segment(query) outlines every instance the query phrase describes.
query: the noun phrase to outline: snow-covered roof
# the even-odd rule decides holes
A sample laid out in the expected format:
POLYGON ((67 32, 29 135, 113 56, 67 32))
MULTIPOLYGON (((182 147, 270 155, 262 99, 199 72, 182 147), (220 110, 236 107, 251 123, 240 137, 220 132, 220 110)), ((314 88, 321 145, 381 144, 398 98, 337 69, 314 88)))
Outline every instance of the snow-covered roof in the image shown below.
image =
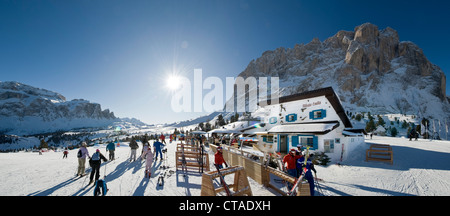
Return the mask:
POLYGON ((249 130, 256 129, 264 128, 266 124, 267 123, 257 123, 255 124, 254 124, 245 128, 240 129, 241 133, 242 132, 249 130))
POLYGON ((376 129, 375 132, 386 132, 386 130, 383 126, 379 125, 376 129))
POLYGON ((241 134, 242 133, 238 130, 224 129, 215 129, 208 132, 210 134, 214 133, 225 134, 229 134, 233 133, 237 134, 241 134))
POLYGON ((202 131, 193 131, 190 133, 195 134, 206 134, 206 132, 202 131))
POLYGON ((304 124, 306 123, 300 124, 289 124, 279 125, 275 126, 268 131, 270 133, 327 133, 335 128, 335 126, 339 123, 335 122, 328 122, 326 123, 310 123, 304 124))
POLYGON ((344 130, 342 133, 343 135, 348 136, 362 136, 362 133, 358 133, 347 131, 344 130))

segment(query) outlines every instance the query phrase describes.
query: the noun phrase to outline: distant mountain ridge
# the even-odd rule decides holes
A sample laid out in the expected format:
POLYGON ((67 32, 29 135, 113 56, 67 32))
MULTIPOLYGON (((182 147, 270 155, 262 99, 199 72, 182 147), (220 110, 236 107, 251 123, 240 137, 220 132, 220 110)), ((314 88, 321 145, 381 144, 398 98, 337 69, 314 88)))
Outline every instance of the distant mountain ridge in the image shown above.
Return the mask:
MULTIPOLYGON (((446 94, 446 76, 440 68, 429 61, 419 47, 410 41, 400 41, 397 31, 389 27, 380 31, 377 26, 370 23, 365 23, 350 31, 341 31, 322 42, 316 38, 306 44, 298 44, 293 48, 285 48, 281 47, 274 50, 264 52, 261 57, 251 61, 245 70, 238 75, 244 78, 251 77, 280 77, 280 96, 284 96, 331 86, 337 93, 345 109, 352 112, 357 111, 381 114, 395 113, 404 114, 411 114, 422 117, 442 119, 450 117, 450 99, 446 94)), ((246 101, 241 98, 246 95, 238 95, 238 101, 246 101)), ((250 89, 250 91, 257 91, 257 89, 250 89)))
POLYGON ((28 134, 50 132, 58 130, 69 130, 74 128, 93 127, 102 127, 108 125, 118 119, 108 109, 102 110, 100 104, 96 103, 92 103, 86 100, 78 99, 67 101, 65 97, 58 93, 47 90, 34 87, 17 82, 0 82, 0 132, 7 134, 20 134, 18 135, 28 134))

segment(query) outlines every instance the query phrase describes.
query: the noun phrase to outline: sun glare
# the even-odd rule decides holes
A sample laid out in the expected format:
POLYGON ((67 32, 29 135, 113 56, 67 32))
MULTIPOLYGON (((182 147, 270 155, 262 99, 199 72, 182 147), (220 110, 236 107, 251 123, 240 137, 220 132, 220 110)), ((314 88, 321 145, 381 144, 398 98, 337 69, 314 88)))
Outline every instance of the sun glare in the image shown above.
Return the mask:
POLYGON ((179 88, 181 84, 181 80, 180 77, 173 75, 172 75, 168 77, 166 81, 166 86, 171 90, 175 90, 179 88))

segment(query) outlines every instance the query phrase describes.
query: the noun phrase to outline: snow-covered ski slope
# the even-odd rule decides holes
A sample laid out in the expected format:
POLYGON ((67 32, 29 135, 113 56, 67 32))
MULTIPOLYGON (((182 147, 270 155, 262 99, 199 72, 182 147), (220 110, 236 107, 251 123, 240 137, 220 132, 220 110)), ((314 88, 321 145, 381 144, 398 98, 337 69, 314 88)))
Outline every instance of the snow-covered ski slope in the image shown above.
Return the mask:
POLYGON ((366 139, 366 144, 356 151, 354 155, 342 165, 338 165, 334 164, 327 167, 316 166, 318 177, 324 179, 326 183, 321 183, 326 194, 330 195, 341 196, 353 195, 362 196, 450 196, 450 141, 443 141, 418 139, 418 141, 411 141, 405 138, 397 138, 378 136, 373 136, 373 139, 366 139), (372 144, 388 144, 392 146, 394 160, 393 165, 385 162, 379 162, 375 161, 365 162, 365 151, 372 144))
MULTIPOLYGON (((367 144, 358 149, 351 158, 340 165, 333 164, 326 167, 316 166, 317 176, 325 181, 319 183, 324 195, 341 196, 402 196, 417 195, 421 196, 450 195, 450 141, 432 141, 420 139, 416 141, 410 141, 404 138, 395 138, 374 136, 372 140, 366 139, 367 144), (394 152, 394 164, 379 162, 365 162, 365 151, 371 143, 390 144, 394 152)), ((77 166, 76 149, 70 151, 68 159, 62 159, 62 152, 47 152, 42 155, 35 153, 0 153, 0 175, 2 179, 0 186, 0 195, 5 196, 93 196, 93 187, 85 187, 89 180, 89 176, 81 178, 75 176, 77 166)), ((153 167, 152 178, 148 179, 144 177, 145 162, 140 160, 129 162, 130 149, 127 143, 121 143, 121 147, 116 148, 116 161, 106 162, 106 179, 109 190, 107 196, 199 196, 201 189, 201 174, 190 171, 185 178, 181 170, 165 177, 164 186, 157 186, 158 174, 165 171, 158 168, 163 165, 163 161, 155 161, 153 167)), ((248 178, 254 196, 270 196, 279 195, 248 178)), ((168 160, 169 170, 175 171, 174 160, 176 145, 173 141, 172 144, 168 144, 168 160)), ((104 144, 88 148, 91 155, 98 147, 107 158, 104 144)), ((213 163, 213 153, 207 148, 210 158, 211 170, 214 170, 213 163)), ((102 179, 105 172, 105 168, 103 164, 100 170, 102 179)), ((226 182, 232 182, 232 178, 226 175, 226 182)), ((87 172, 91 171, 87 162, 86 162, 87 172)), ((139 157, 142 145, 141 145, 137 152, 139 157)), ((220 184, 217 179, 216 185, 220 184)))
MULTIPOLYGON (((62 159, 64 153, 60 152, 44 152, 42 156, 37 153, 24 152, 16 153, 4 153, 0 154, 0 175, 2 179, 2 183, 0 186, 0 195, 5 196, 93 196, 94 187, 85 187, 89 181, 89 176, 90 168, 86 160, 86 168, 88 175, 81 178, 75 176, 78 165, 78 160, 76 156, 78 149, 70 150, 67 159, 62 159)), ((165 170, 159 167, 164 165, 164 161, 154 159, 152 174, 150 179, 145 177, 145 161, 138 158, 141 154, 142 148, 142 144, 138 142, 140 147, 137 151, 137 160, 133 162, 129 161, 130 153, 130 149, 127 142, 120 143, 120 147, 116 148, 115 154, 116 160, 103 163, 100 169, 100 178, 104 177, 106 163, 106 177, 107 185, 109 190, 107 196, 200 196, 201 188, 201 173, 193 171, 189 171, 186 176, 181 170, 176 171, 174 158, 175 156, 176 146, 175 142, 169 143, 169 139, 167 139, 168 159, 166 162, 169 167, 162 186, 158 186, 158 175, 165 170)), ((249 178, 254 195, 261 196, 265 196, 276 195, 249 178)), ((95 151, 98 148, 107 159, 106 145, 100 145, 87 148, 91 156, 95 151)), ((215 169, 213 165, 214 155, 210 152, 210 158, 211 170, 215 169)), ((231 182, 234 180, 230 177, 227 181, 231 182)), ((217 180, 216 185, 221 184, 217 180)))

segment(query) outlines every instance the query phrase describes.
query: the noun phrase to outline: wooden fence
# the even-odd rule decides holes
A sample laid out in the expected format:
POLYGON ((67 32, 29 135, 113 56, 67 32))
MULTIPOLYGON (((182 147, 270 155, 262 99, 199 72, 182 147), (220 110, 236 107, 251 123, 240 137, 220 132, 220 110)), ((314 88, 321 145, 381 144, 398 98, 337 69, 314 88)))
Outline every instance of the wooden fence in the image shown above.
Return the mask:
MULTIPOLYGON (((281 171, 268 166, 266 167, 261 163, 247 157, 255 157, 250 153, 244 151, 244 153, 240 150, 233 149, 233 147, 222 145, 223 149, 223 156, 225 160, 229 166, 241 166, 245 169, 247 176, 251 178, 260 184, 273 189, 282 195, 288 195, 277 187, 271 184, 270 179, 270 174, 276 175, 283 180, 292 184, 294 184, 296 180, 295 178, 281 171)), ((305 186, 304 184, 301 184, 298 189, 297 194, 299 196, 309 195, 309 186, 305 186)), ((217 149, 217 146, 213 144, 209 144, 210 149, 215 153, 217 149)), ((263 161, 263 156, 259 157, 259 161, 263 161)))

